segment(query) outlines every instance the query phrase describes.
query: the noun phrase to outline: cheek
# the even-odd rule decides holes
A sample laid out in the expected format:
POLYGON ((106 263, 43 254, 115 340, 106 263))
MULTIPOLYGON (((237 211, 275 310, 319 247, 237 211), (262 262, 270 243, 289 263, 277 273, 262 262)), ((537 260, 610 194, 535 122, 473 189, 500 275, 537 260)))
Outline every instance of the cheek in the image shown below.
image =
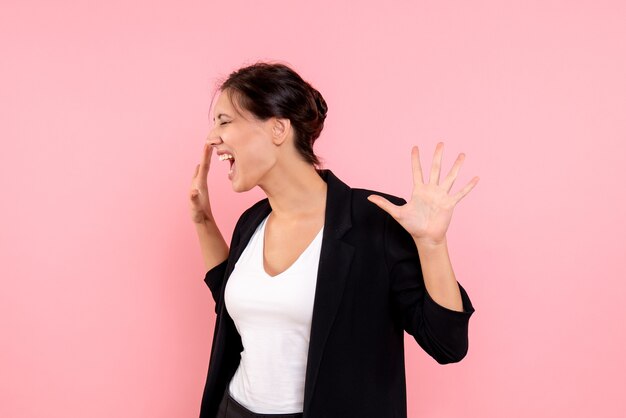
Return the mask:
POLYGON ((263 147, 258 148, 254 149, 248 154, 247 165, 246 171, 251 170, 258 172, 265 172, 274 165, 275 161, 273 154, 263 147))
POLYGON ((252 170, 256 171, 258 170, 262 171, 272 166, 275 161, 274 151, 271 144, 269 144, 261 138, 250 141, 245 148, 245 155, 243 156, 245 159, 246 171, 252 170))

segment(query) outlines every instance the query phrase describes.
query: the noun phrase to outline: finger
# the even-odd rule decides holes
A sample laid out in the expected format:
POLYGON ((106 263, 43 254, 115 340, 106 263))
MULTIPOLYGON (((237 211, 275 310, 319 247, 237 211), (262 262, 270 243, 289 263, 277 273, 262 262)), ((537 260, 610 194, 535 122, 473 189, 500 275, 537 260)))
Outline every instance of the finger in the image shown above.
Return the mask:
POLYGON ((439 180, 441 164, 442 157, 443 151, 443 142, 439 142, 436 147, 435 154, 434 152, 433 162, 429 178, 429 184, 438 184, 439 180))
POLYGON ((197 176, 199 171, 200 165, 201 164, 197 164, 195 169, 195 173, 194 173, 193 178, 194 180, 197 176))
POLYGON ((383 210, 388 213, 393 217, 396 218, 397 212, 399 207, 390 202, 386 199, 381 196, 377 195, 369 195, 367 199, 378 206, 383 210))
POLYGON ((476 176, 461 190, 458 192, 453 196, 455 204, 455 205, 465 196, 475 187, 479 180, 479 176, 476 176))
POLYGON ((450 171, 442 183, 442 187, 448 192, 450 191, 453 185, 455 180, 457 177, 463 162, 465 158, 465 154, 461 153, 458 157, 450 171))
POLYGON ((210 165, 210 158, 212 154, 213 148, 213 147, 210 143, 206 142, 204 148, 203 156, 201 164, 202 164, 204 170, 205 168, 207 172, 210 165))
POLYGON ((423 184, 423 179, 422 172, 419 155, 419 150, 417 146, 413 146, 411 154, 411 158, 413 174, 413 182, 414 186, 417 184, 423 184))
POLYGON ((200 167, 201 168, 199 182, 205 183, 207 178, 210 166, 210 162, 213 149, 213 147, 207 142, 204 147, 204 150, 201 162, 200 167))

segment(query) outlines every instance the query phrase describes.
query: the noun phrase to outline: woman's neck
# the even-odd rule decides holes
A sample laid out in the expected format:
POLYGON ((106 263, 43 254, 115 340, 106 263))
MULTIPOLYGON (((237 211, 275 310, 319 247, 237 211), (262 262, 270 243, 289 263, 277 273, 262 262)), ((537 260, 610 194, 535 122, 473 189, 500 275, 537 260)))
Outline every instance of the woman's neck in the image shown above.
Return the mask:
POLYGON ((325 212, 327 189, 327 184, 318 173, 313 165, 303 162, 287 167, 275 166, 260 186, 267 195, 273 213, 273 218, 290 219, 313 216, 325 212))

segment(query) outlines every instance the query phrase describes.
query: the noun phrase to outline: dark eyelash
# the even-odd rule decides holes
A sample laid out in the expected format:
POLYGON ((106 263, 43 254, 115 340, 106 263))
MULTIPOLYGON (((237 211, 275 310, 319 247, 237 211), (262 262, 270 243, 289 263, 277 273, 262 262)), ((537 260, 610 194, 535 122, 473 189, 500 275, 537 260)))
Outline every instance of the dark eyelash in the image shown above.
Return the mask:
POLYGON ((224 125, 230 123, 230 121, 227 121, 220 123, 220 125, 224 125))

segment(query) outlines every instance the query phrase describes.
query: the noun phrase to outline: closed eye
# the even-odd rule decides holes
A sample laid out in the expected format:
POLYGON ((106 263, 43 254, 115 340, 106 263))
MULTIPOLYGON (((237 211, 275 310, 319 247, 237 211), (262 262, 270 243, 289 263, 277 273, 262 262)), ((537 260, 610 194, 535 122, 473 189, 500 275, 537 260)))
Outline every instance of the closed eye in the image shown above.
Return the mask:
POLYGON ((224 125, 230 123, 230 121, 225 121, 221 123, 220 124, 220 125, 224 125))

